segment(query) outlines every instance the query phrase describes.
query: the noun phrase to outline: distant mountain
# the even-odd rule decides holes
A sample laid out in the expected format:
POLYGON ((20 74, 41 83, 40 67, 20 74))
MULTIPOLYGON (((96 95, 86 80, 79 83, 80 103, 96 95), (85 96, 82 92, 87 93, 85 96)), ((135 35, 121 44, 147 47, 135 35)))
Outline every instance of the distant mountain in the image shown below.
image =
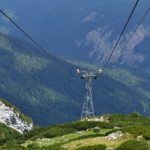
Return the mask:
MULTIPOLYGON (((89 70, 98 71, 99 67, 97 65, 91 64, 85 62, 73 61, 55 57, 61 66, 44 56, 40 51, 30 44, 19 39, 8 36, 1 35, 0 36, 0 97, 9 101, 18 108, 26 115, 32 118, 35 124, 39 124, 40 126, 54 124, 76 120, 80 118, 82 106, 84 98, 85 92, 85 81, 81 81, 79 76, 77 76, 75 72, 78 67, 81 70, 89 70), (9 41, 11 40, 21 46, 17 47, 9 41)), ((149 74, 145 73, 137 72, 137 70, 128 71, 126 68, 118 69, 114 68, 105 70, 100 77, 99 75, 97 80, 93 82, 93 98, 95 111, 95 115, 98 115, 106 113, 124 113, 124 114, 135 111, 135 110, 141 114, 150 115, 149 106, 150 93, 149 91, 150 87, 150 83, 149 74)))
MULTIPOLYGON (((55 54, 67 57, 67 58, 91 62, 97 62, 101 64, 105 62, 109 55, 118 36, 121 32, 130 13, 136 1, 125 0, 107 0, 103 1, 97 0, 75 0, 77 1, 71 0, 44 0, 46 1, 40 0, 35 1, 31 0, 29 4, 29 2, 25 0, 20 1, 14 0, 12 4, 7 0, 1 0, 0 5, 2 10, 3 10, 21 26, 28 33, 37 41, 52 53, 55 54)), ((150 45, 149 41, 150 39, 150 34, 149 13, 125 50, 122 56, 118 62, 119 63, 133 67, 137 67, 142 68, 149 70, 149 52, 148 52, 150 45)), ((126 30, 122 40, 119 44, 118 48, 114 55, 117 56, 118 52, 122 47, 127 38, 139 22, 141 18, 149 7, 150 5, 150 0, 143 0, 140 1, 126 30)), ((0 30, 11 35, 27 40, 18 30, 1 15, 0 14, 1 23, 0 30)))

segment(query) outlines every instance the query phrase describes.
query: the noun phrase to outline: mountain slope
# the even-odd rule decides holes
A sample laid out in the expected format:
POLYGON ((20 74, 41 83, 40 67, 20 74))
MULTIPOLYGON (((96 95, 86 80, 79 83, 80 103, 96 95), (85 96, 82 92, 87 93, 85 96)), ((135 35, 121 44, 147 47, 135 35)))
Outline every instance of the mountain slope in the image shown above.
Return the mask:
POLYGON ((5 141, 7 139, 13 138, 14 136, 14 138, 18 136, 21 136, 21 134, 15 130, 9 127, 4 124, 0 123, 0 142, 5 141))
MULTIPOLYGON (((32 51, 32 55, 29 55, 20 49, 16 48, 12 43, 4 38, 4 36, 0 36, 0 97, 6 99, 21 110, 24 114, 33 118, 35 124, 39 124, 40 126, 72 121, 80 118, 83 101, 85 93, 85 81, 80 81, 80 76, 76 76, 75 71, 78 68, 82 70, 86 70, 89 69, 97 71, 99 69, 97 65, 79 62, 74 62, 61 59, 57 58, 61 64, 71 72, 64 70, 64 68, 59 66, 55 63, 48 59, 39 52, 39 50, 27 43, 21 40, 14 38, 8 36, 8 38, 14 41, 19 44, 26 49, 26 51, 30 53, 32 51)), ((93 97, 95 110, 95 114, 98 115, 105 113, 124 113, 124 114, 132 112, 136 110, 142 114, 150 115, 149 106, 150 90, 149 92, 150 84, 149 79, 143 78, 143 76, 136 76, 131 72, 124 69, 108 69, 102 76, 98 76, 98 80, 93 82, 93 97)))
POLYGON ((104 115, 91 118, 84 118, 84 120, 77 121, 58 125, 50 126, 40 128, 36 127, 31 131, 24 135, 17 137, 11 138, 6 141, 1 142, 0 149, 9 150, 9 149, 14 150, 18 150, 22 149, 27 150, 85 150, 98 150, 96 149, 105 150, 111 149, 114 150, 127 150, 127 148, 130 150, 135 150, 135 146, 137 150, 149 150, 150 148, 149 142, 150 134, 149 130, 150 128, 149 124, 150 122, 150 118, 142 115, 136 112, 127 115, 117 114, 104 114, 104 115))

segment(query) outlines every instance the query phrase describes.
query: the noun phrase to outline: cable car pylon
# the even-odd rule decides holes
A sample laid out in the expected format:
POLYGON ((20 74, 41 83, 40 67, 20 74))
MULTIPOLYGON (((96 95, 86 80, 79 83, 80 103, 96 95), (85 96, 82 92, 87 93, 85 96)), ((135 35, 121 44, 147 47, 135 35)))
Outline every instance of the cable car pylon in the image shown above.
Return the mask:
MULTIPOLYGON (((83 105, 82 110, 81 121, 83 118, 90 117, 94 116, 94 109, 92 95, 92 79, 96 80, 97 78, 97 76, 95 72, 89 71, 82 71, 81 74, 81 78, 82 80, 84 79, 86 80, 86 84, 85 89, 86 87, 86 94, 85 96, 83 105)), ((77 74, 79 74, 80 72, 78 68, 77 70, 77 74)), ((99 74, 101 74, 102 70, 99 70, 99 74)))

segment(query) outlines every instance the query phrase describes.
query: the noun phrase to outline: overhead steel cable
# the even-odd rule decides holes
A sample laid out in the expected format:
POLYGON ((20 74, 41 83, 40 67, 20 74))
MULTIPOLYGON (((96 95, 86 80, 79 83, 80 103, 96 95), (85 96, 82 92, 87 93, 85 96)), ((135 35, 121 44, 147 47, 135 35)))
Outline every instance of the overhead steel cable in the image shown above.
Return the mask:
POLYGON ((0 11, 1 13, 15 25, 18 29, 22 32, 34 43, 47 55, 53 60, 56 62, 57 62, 53 56, 51 55, 43 48, 34 40, 20 27, 7 15, 1 10, 0 11))
POLYGON ((30 55, 31 55, 28 51, 16 43, 5 35, 0 32, 0 36, 4 38, 11 43, 16 47, 22 50, 26 53, 30 55))
MULTIPOLYGON (((32 58, 34 58, 38 61, 40 62, 40 58, 39 60, 40 57, 39 57, 35 55, 34 55, 18 44, 9 38, 7 37, 9 36, 2 34, 0 31, 0 37, 2 37, 6 40, 12 44, 17 48, 20 50, 21 50, 26 53, 26 54, 32 58)), ((56 73, 60 74, 59 70, 57 70, 55 66, 51 65, 51 69, 55 71, 56 73)), ((65 74, 65 76, 66 76, 66 75, 65 74)))
POLYGON ((135 8, 136 8, 139 1, 140 0, 137 0, 134 6, 134 8, 133 8, 131 13, 122 31, 113 49, 105 64, 104 65, 102 70, 104 70, 111 58, 120 40, 129 22, 135 10, 135 8))
POLYGON ((21 46, 9 38, 8 37, 8 36, 3 34, 3 33, 0 32, 0 36, 2 37, 13 45, 20 50, 21 50, 31 57, 33 57, 37 59, 38 61, 40 57, 36 56, 37 55, 34 55, 21 46))
POLYGON ((32 40, 34 39, 30 37, 32 36, 30 36, 18 25, 7 15, 1 10, 0 11, 8 20, 9 20, 24 34, 36 45, 40 48, 40 50, 44 53, 52 60, 58 65, 63 68, 67 71, 72 74, 70 71, 71 70, 69 70, 63 65, 61 64, 63 63, 58 62, 56 58, 45 50, 42 46, 41 46, 34 40, 32 40))
POLYGON ((121 50, 120 52, 119 50, 119 53, 114 62, 115 63, 116 63, 118 59, 127 45, 137 30, 143 21, 146 16, 150 10, 150 8, 148 8, 148 9, 140 21, 136 27, 133 31, 129 38, 124 45, 121 50))

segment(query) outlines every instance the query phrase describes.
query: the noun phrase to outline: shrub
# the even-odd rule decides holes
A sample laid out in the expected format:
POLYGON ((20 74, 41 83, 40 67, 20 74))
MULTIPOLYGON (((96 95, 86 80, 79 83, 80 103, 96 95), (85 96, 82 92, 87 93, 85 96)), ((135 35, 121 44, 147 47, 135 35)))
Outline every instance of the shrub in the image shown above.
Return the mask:
POLYGON ((105 145, 101 144, 99 145, 89 146, 85 146, 75 149, 78 150, 106 150, 107 147, 105 145))
POLYGON ((29 148, 38 148, 38 145, 35 143, 31 143, 33 144, 29 144, 28 147, 29 148))
POLYGON ((55 144, 53 145, 45 146, 38 148, 40 149, 34 149, 37 150, 63 150, 65 149, 61 148, 61 144, 55 144))
POLYGON ((144 138, 148 140, 150 139, 150 127, 148 126, 128 126, 130 127, 126 127, 121 130, 125 133, 128 133, 126 132, 133 134, 135 138, 136 137, 139 135, 143 135, 144 138))
POLYGON ((100 129, 93 129, 94 134, 95 133, 99 133, 100 129))
POLYGON ((129 140, 125 142, 118 147, 117 150, 150 150, 150 147, 147 142, 143 141, 131 140, 129 140))
POLYGON ((147 131, 143 133, 143 137, 148 140, 150 140, 150 131, 148 129, 147 131))
POLYGON ((139 135, 140 135, 144 134, 142 133, 145 132, 146 128, 145 130, 145 127, 141 126, 128 126, 130 127, 126 127, 121 130, 125 133, 127 133, 128 132, 132 134, 136 137, 139 135))
POLYGON ((12 145, 14 146, 10 146, 0 147, 0 150, 26 150, 23 146, 19 145, 12 145))

